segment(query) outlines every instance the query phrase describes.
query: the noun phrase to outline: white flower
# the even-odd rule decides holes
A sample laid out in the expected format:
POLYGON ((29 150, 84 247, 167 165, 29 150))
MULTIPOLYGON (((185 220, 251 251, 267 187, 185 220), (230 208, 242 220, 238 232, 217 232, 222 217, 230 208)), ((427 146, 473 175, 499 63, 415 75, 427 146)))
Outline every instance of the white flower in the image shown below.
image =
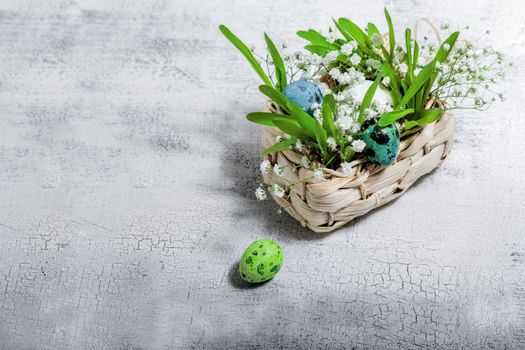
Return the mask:
POLYGON ((349 42, 342 45, 340 50, 341 52, 342 53, 346 55, 350 55, 354 49, 354 45, 350 42, 349 42))
POLYGON ((331 94, 331 90, 329 86, 325 83, 321 83, 317 85, 324 97, 325 95, 331 94))
POLYGON ((388 86, 389 86, 391 81, 390 82, 390 77, 387 76, 383 78, 382 81, 383 85, 388 86))
POLYGON ((355 169, 351 167, 351 164, 347 162, 343 162, 342 164, 341 162, 341 167, 342 171, 345 176, 352 176, 355 171, 355 169))
POLYGON ((332 68, 329 72, 330 76, 331 76, 335 79, 337 80, 341 75, 341 73, 339 69, 337 68, 332 68))
POLYGON ((335 42, 337 38, 337 34, 334 32, 329 32, 326 36, 326 38, 329 43, 333 43, 335 42))
POLYGON ((275 184, 273 184, 272 188, 275 195, 280 198, 283 198, 285 194, 285 189, 279 185, 275 184))
POLYGON ((324 57, 322 61, 322 63, 326 66, 330 65, 332 62, 336 60, 339 54, 339 52, 337 51, 329 51, 324 57))
POLYGON ((366 61, 366 65, 370 67, 375 70, 377 70, 381 69, 381 64, 378 60, 372 59, 367 59, 366 61))
POLYGON ((266 191, 262 188, 260 187, 255 190, 255 195, 258 201, 259 200, 265 200, 267 197, 266 191))
POLYGON ((266 174, 269 173, 269 172, 271 168, 271 164, 269 160, 264 160, 260 165, 260 170, 261 172, 266 174))
POLYGON ((323 179, 324 176, 322 171, 320 170, 315 170, 314 173, 314 179, 318 181, 322 179, 323 179))
POLYGON ((354 54, 350 57, 350 62, 354 65, 358 65, 361 61, 361 57, 356 53, 354 54))
POLYGON ((309 58, 308 60, 310 64, 315 65, 319 65, 322 61, 322 57, 316 54, 312 54, 309 58))
POLYGON ((311 109, 317 109, 321 108, 321 104, 317 103, 313 103, 311 106, 311 109))
POLYGON ((374 33, 371 38, 371 40, 374 46, 381 46, 383 44, 383 40, 382 36, 376 33, 374 33))
POLYGON ((447 43, 446 42, 443 46, 443 48, 446 52, 447 51, 450 49, 450 45, 447 43))
POLYGON ((406 63, 401 63, 403 64, 400 64, 398 68, 401 73, 406 74, 408 70, 408 67, 406 63))
POLYGON ((366 146, 366 144, 364 141, 357 139, 359 140, 356 140, 352 141, 351 145, 355 152, 358 153, 362 152, 366 146))
POLYGON ((302 143, 300 139, 297 139, 295 146, 296 149, 300 152, 301 152, 303 147, 302 143))
POLYGON ((316 109, 313 111, 313 115, 315 119, 319 121, 320 120, 322 120, 322 113, 321 109, 316 109))
POLYGON ((343 116, 345 117, 340 117, 337 119, 337 123, 340 128, 344 131, 348 130, 353 126, 354 122, 352 118, 347 116, 343 116))
POLYGON ((279 164, 275 164, 273 170, 275 174, 281 177, 283 176, 284 172, 284 166, 283 166, 279 164))
POLYGON ((335 151, 337 147, 337 145, 336 140, 332 137, 328 137, 326 142, 327 142, 328 147, 333 151, 335 151))
POLYGON ((303 156, 301 159, 301 163, 302 167, 307 168, 309 168, 311 163, 311 162, 308 158, 307 156, 303 156))
POLYGON ((365 114, 366 119, 369 119, 367 120, 374 118, 376 115, 377 117, 377 112, 370 108, 366 108, 364 111, 364 116, 365 114))

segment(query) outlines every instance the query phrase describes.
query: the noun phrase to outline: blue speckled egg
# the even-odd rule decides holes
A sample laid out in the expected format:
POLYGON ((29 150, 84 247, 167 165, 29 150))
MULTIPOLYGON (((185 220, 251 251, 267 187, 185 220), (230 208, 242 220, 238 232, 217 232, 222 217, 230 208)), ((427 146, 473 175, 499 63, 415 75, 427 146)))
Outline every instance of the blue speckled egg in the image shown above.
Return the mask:
POLYGON ((323 99, 323 96, 318 86, 311 81, 303 80, 299 80, 289 84, 284 90, 284 95, 293 102, 300 106, 303 110, 311 114, 313 113, 311 106, 315 103, 321 103, 323 99))
POLYGON ((396 125, 392 125, 382 128, 376 125, 369 125, 366 129, 362 136, 362 140, 366 143, 366 147, 365 151, 369 160, 372 162, 382 166, 386 166, 392 164, 396 159, 399 151, 400 139, 399 131, 396 125))

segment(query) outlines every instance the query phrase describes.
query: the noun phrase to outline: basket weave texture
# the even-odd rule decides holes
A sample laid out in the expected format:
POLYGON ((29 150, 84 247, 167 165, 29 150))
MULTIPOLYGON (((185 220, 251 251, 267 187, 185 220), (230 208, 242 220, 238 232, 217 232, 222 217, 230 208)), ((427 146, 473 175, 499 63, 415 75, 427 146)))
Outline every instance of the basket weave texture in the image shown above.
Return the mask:
MULTIPOLYGON (((276 202, 304 226, 321 233, 333 231, 354 219, 397 198, 422 176, 429 173, 436 168, 447 158, 453 142, 454 122, 450 112, 446 112, 438 121, 407 132, 401 135, 400 152, 395 162, 389 166, 383 167, 369 163, 365 157, 361 157, 351 162, 354 174, 346 177, 340 170, 322 169, 325 177, 319 181, 314 179, 313 171, 300 166, 302 154, 292 149, 271 154, 267 157, 273 165, 278 164, 284 167, 284 176, 279 176, 272 172, 262 173, 264 181, 269 187, 269 191, 276 202), (292 187, 284 198, 277 197, 270 188, 274 184, 292 187)), ((274 144, 278 136, 283 136, 277 128, 264 127, 262 133, 262 147, 266 148, 274 144)))

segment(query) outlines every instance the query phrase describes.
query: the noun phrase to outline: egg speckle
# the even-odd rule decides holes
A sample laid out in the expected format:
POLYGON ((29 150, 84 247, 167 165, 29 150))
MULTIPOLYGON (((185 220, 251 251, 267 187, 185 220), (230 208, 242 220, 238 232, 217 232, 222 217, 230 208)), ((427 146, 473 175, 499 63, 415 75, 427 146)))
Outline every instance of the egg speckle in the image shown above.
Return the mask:
POLYGON ((286 97, 290 100, 298 105, 305 111, 311 114, 313 113, 312 106, 315 102, 319 104, 323 101, 323 96, 318 86, 312 82, 305 80, 299 80, 291 83, 285 88, 283 92, 286 97))
POLYGON ((279 244, 272 240, 265 239, 255 241, 249 246, 245 250, 240 261, 240 274, 242 279, 251 283, 260 283, 272 279, 281 268, 283 261, 283 253, 279 244))
POLYGON ((389 165, 393 163, 397 157, 399 151, 400 137, 398 128, 394 125, 392 125, 382 128, 376 125, 369 125, 363 134, 362 138, 366 145, 365 151, 369 160, 374 163, 383 166, 389 165))

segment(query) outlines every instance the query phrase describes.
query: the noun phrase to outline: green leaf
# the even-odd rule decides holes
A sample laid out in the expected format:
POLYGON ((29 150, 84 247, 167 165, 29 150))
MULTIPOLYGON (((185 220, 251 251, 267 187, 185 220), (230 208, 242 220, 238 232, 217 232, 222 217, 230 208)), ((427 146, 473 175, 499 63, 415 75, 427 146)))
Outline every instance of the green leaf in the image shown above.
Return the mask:
POLYGON ((315 135, 323 157, 325 161, 328 160, 327 143, 327 134, 320 123, 316 121, 315 122, 315 135))
POLYGON ((393 69, 392 68, 390 64, 386 62, 382 64, 381 68, 381 72, 384 76, 388 76, 390 79, 390 88, 399 91, 399 80, 397 75, 393 69))
POLYGON ((275 46, 273 42, 265 32, 264 36, 268 49, 273 61, 275 69, 277 81, 279 90, 282 91, 286 88, 287 84, 287 78, 286 69, 282 58, 279 52, 275 46))
POLYGON ((291 121, 287 119, 276 118, 273 120, 273 124, 282 131, 292 136, 296 137, 300 139, 306 140, 310 138, 308 134, 305 133, 295 120, 291 121))
POLYGON ((293 145, 297 142, 297 138, 291 137, 293 138, 283 140, 267 148, 261 152, 261 156, 265 156, 269 154, 289 149, 289 147, 293 145))
POLYGON ((352 38, 361 46, 364 48, 367 48, 370 41, 365 33, 353 22, 346 18, 339 18, 338 23, 338 27, 342 32, 345 37, 347 37, 345 33, 352 38))
POLYGON ((367 27, 368 37, 371 38, 373 34, 377 34, 381 36, 381 34, 378 28, 373 23, 369 22, 367 25, 367 27))
POLYGON ((379 74, 378 75, 366 92, 361 103, 359 117, 359 122, 361 125, 364 121, 364 113, 365 109, 369 108, 373 100, 374 95, 380 83, 382 76, 383 75, 379 74))
POLYGON ((419 55, 419 46, 417 42, 418 41, 414 41, 414 47, 413 60, 412 67, 413 65, 414 69, 418 67, 417 66, 419 55))
POLYGON ((393 123, 407 115, 415 112, 415 110, 411 108, 412 109, 407 109, 403 110, 388 112, 382 115, 378 121, 377 123, 380 127, 384 127, 393 124, 393 123))
POLYGON ((332 51, 330 47, 329 46, 317 45, 306 45, 304 48, 312 53, 322 56, 326 55, 328 52, 332 51))
POLYGON ((444 109, 438 108, 431 108, 433 109, 428 109, 418 112, 415 117, 418 118, 414 121, 418 121, 418 125, 423 125, 432 123, 437 120, 443 115, 444 111, 444 109))
POLYGON ((274 88, 266 85, 260 85, 259 87, 259 91, 265 95, 280 106, 282 110, 289 114, 290 114, 290 112, 286 104, 290 101, 289 100, 286 96, 274 88))
POLYGON ((456 41, 457 41, 459 34, 459 32, 454 32, 442 43, 436 54, 435 59, 439 62, 441 63, 445 61, 451 51, 452 51, 456 41), (449 49, 447 50, 446 51, 444 47, 447 43, 449 45, 449 49))
POLYGON ((338 129, 335 127, 334 120, 335 99, 334 99, 333 95, 329 94, 324 97, 322 104, 322 110, 323 126, 327 131, 329 135, 334 137, 338 135, 337 134, 338 129), (333 108, 332 106, 333 103, 333 108))
POLYGON ((415 95, 421 88, 430 77, 435 69, 435 61, 428 64, 421 70, 408 89, 396 108, 397 109, 406 105, 415 95))
POLYGON ((276 113, 266 112, 254 112, 246 115, 246 118, 250 121, 257 124, 274 127, 277 126, 272 121, 277 118, 283 120, 281 119, 285 119, 293 122, 297 125, 299 125, 296 120, 292 117, 285 115, 276 113))
POLYGON ((219 28, 223 35, 241 52, 248 61, 252 67, 259 76, 263 81, 265 85, 272 87, 274 86, 264 71, 253 55, 250 49, 237 37, 225 26, 221 24, 219 28))
POLYGON ((412 56, 411 31, 408 27, 405 32, 406 55, 406 63, 408 67, 406 77, 409 83, 412 83, 413 79, 413 73, 412 56))
POLYGON ((391 63, 395 54, 395 34, 391 18, 388 11, 387 10, 385 6, 384 12, 388 26, 389 30, 389 41, 390 61, 391 63))
POLYGON ((355 153, 354 148, 349 145, 350 146, 346 146, 342 155, 343 156, 343 160, 346 162, 350 161, 353 157, 355 153))
POLYGON ((300 107, 296 104, 291 101, 288 101, 287 106, 289 111, 292 116, 294 116, 306 134, 313 139, 315 139, 315 119, 314 119, 300 107))
POLYGON ((330 45, 324 36, 318 32, 312 29, 307 30, 309 31, 298 31, 297 34, 300 37, 310 42, 315 45, 330 46, 330 45))

